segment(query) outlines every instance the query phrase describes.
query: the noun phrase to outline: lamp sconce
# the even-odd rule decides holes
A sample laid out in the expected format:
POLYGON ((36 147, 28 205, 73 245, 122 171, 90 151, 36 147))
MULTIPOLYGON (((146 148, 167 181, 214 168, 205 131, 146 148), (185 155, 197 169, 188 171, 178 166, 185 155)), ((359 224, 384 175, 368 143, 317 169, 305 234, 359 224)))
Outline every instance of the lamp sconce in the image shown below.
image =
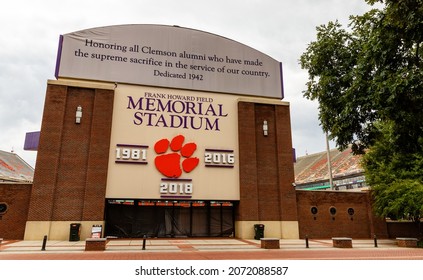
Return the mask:
POLYGON ((264 120, 263 123, 263 134, 264 136, 268 136, 268 124, 266 120, 264 120))
POLYGON ((76 116, 75 122, 76 124, 80 124, 81 123, 82 113, 82 107, 83 106, 79 105, 76 110, 76 113, 75 118, 76 116))

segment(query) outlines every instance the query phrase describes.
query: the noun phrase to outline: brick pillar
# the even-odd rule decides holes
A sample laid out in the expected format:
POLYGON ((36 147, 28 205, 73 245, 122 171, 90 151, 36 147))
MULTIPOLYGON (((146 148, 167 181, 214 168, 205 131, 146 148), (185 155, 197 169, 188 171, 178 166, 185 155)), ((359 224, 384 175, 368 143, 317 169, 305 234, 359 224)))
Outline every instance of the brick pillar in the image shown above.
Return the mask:
POLYGON ((66 221, 103 220, 105 190, 106 186, 113 106, 113 90, 78 87, 56 84, 48 84, 43 117, 32 193, 28 217, 28 221, 66 221), (75 123, 76 107, 82 105, 82 119, 80 124, 75 123))
POLYGON ((285 221, 297 221, 298 219, 297 212, 296 191, 293 185, 295 181, 294 168, 294 156, 292 146, 292 141, 290 119, 290 110, 289 106, 275 106, 275 125, 277 137, 276 144, 278 168, 278 172, 280 196, 280 207, 281 219, 285 221))
POLYGON ((238 116, 239 122, 238 126, 239 134, 239 147, 240 169, 240 200, 236 219, 242 221, 255 220, 259 219, 258 208, 257 167, 255 130, 255 114, 254 103, 239 102, 238 107, 238 116))
POLYGON ((28 218, 29 221, 49 221, 52 217, 53 203, 57 179, 59 165, 59 161, 62 142, 63 124, 66 102, 66 95, 67 87, 63 86, 48 85, 46 95, 39 143, 37 155, 37 159, 31 196, 28 218))
MULTIPOLYGON (((238 125, 239 139, 240 177, 240 200, 236 215, 236 221, 240 223, 251 220, 250 224, 244 223, 240 227, 245 233, 245 226, 251 233, 251 223, 259 221, 268 222, 274 234, 280 230, 282 235, 286 233, 282 227, 287 227, 292 233, 296 231, 297 220, 296 193, 293 186, 294 180, 293 153, 292 147, 289 104, 273 102, 266 104, 247 102, 238 102, 238 113, 239 121, 238 125), (268 126, 268 135, 264 136, 263 129, 264 120, 268 126), (279 221, 280 229, 276 228, 279 221), (295 222, 288 224, 284 222, 295 222)), ((289 236, 295 236, 295 233, 289 236)))
POLYGON ((82 220, 103 220, 104 215, 103 210, 105 206, 105 195, 107 180, 107 175, 111 133, 111 129, 113 106, 113 92, 109 90, 96 89, 93 109, 92 126, 90 138, 91 138, 87 166, 87 171, 83 210, 82 216, 82 220))
POLYGON ((260 104, 240 102, 238 108, 239 125, 238 123, 239 137, 240 169, 240 188, 241 196, 237 216, 237 220, 244 220, 297 221, 296 194, 293 185, 294 179, 294 169, 290 122, 288 105, 260 104), (268 130, 268 136, 263 135, 263 120, 267 120, 268 130))

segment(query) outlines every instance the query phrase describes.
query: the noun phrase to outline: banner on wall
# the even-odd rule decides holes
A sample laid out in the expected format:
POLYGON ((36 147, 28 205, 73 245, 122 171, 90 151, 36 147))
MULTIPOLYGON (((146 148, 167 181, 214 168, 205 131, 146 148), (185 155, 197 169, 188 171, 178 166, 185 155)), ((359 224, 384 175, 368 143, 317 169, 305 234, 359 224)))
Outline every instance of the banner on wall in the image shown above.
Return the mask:
POLYGON ((154 25, 117 25, 88 29, 62 35, 60 39, 56 69, 56 78, 70 78, 175 88, 266 97, 283 99, 282 68, 281 63, 265 54, 238 42, 210 33, 176 26, 154 25))
POLYGON ((119 84, 115 90, 113 120, 107 184, 106 198, 200 200, 239 200, 239 186, 237 96, 226 94, 214 94, 192 91, 119 84))

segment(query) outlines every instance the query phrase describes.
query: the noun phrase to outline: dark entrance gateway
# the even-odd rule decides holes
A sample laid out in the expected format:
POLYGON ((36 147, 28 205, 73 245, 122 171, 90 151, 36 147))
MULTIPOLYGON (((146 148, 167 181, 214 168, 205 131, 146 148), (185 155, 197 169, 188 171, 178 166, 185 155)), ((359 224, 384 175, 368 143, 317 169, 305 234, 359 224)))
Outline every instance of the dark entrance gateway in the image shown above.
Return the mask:
POLYGON ((116 199, 109 199, 106 201, 105 220, 105 236, 115 236, 121 238, 162 237, 225 237, 234 236, 234 202, 224 201, 174 201, 152 200, 116 199))

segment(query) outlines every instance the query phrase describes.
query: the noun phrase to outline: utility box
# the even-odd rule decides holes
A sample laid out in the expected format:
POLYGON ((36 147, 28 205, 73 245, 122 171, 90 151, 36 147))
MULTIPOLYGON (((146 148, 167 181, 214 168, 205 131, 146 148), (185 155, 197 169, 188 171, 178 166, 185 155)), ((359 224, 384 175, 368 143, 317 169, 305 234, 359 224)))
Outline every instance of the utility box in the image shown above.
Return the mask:
POLYGON ((265 228, 264 224, 255 224, 254 227, 254 233, 255 231, 254 239, 259 240, 264 237, 264 228, 265 228))
POLYGON ((71 222, 70 227, 69 241, 80 241, 80 228, 81 224, 79 223, 72 223, 71 222))

